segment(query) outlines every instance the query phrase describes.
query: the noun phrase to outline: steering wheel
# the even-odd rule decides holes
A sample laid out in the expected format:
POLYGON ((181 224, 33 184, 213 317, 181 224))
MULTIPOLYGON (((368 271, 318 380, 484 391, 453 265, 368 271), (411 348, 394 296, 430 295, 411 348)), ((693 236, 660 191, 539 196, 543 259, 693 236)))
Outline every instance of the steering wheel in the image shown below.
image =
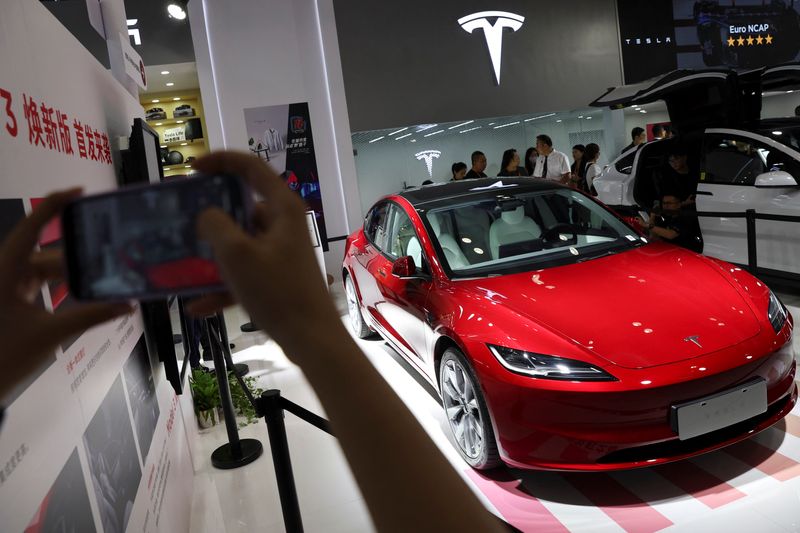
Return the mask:
POLYGON ((568 223, 557 223, 543 232, 540 237, 542 241, 556 244, 559 242, 577 242, 577 232, 579 228, 576 225, 568 223), (559 236, 565 233, 571 235, 568 239, 564 240, 560 239, 559 236))

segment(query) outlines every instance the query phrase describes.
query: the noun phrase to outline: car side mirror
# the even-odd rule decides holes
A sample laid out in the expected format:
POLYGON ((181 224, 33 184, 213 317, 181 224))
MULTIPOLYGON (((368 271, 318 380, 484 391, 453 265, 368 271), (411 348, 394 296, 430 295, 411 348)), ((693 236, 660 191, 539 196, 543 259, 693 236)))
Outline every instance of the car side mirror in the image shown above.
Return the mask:
POLYGON ((392 275, 401 279, 405 279, 420 278, 421 276, 417 275, 417 271, 414 259, 410 256, 405 256, 397 259, 392 266, 392 275))
POLYGON ((796 187, 798 184, 796 179, 792 175, 785 171, 771 171, 758 175, 755 180, 755 187, 763 188, 784 187, 796 187))

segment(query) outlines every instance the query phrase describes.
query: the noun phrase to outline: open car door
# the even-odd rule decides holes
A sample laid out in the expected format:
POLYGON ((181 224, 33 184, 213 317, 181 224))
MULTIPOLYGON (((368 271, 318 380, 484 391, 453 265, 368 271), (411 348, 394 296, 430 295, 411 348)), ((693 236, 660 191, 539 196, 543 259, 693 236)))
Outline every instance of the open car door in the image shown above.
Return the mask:
POLYGON ((589 105, 596 107, 608 107, 615 109, 662 100, 666 103, 672 124, 679 133, 684 134, 711 126, 724 127, 737 127, 743 123, 759 119, 761 106, 760 72, 738 74, 730 69, 713 69, 698 71, 682 69, 674 71, 639 83, 612 88, 589 105))
POLYGON ((763 91, 797 90, 800 89, 800 62, 790 62, 765 68, 761 74, 761 85, 763 91))

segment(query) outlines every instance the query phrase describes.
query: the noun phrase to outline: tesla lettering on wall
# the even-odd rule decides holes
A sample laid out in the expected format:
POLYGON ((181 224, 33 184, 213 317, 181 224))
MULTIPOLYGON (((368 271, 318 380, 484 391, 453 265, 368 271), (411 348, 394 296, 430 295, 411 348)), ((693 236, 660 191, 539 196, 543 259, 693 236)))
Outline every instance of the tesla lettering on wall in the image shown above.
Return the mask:
POLYGON ((488 47, 497 85, 500 86, 500 80, 502 56, 503 32, 508 28, 514 33, 522 27, 525 17, 513 13, 500 11, 486 11, 472 14, 458 19, 458 24, 467 32, 471 34, 477 29, 482 29, 488 47), (494 22, 490 22, 493 18, 494 22))
POLYGON ((415 154, 415 158, 420 161, 424 161, 430 178, 432 177, 433 163, 433 159, 438 159, 441 155, 441 151, 435 150, 425 150, 415 154))

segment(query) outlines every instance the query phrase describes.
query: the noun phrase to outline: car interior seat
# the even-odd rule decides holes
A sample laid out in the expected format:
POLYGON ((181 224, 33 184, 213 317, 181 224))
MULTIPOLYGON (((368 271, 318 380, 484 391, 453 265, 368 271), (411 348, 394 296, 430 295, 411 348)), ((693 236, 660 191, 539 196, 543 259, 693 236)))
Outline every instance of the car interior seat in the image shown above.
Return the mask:
POLYGON ((466 267, 470 265, 454 237, 450 234, 443 230, 443 226, 440 213, 429 213, 427 217, 449 265, 453 269, 457 269, 466 267))
POLYGON ((482 262, 487 257, 478 253, 489 249, 488 236, 493 219, 489 211, 485 208, 468 206, 457 208, 452 211, 457 231, 453 233, 458 243, 463 243, 460 247, 471 264, 482 262))
POLYGON ((494 221, 490 229, 489 236, 490 249, 493 259, 499 258, 499 253, 500 247, 504 245, 528 241, 539 238, 541 234, 541 230, 534 220, 525 215, 525 211, 524 206, 520 206, 515 209, 510 211, 503 211, 500 218, 494 221))
POLYGON ((422 265, 422 249, 419 241, 416 236, 412 236, 408 241, 405 252, 405 255, 409 256, 413 259, 415 267, 420 268, 422 265))

